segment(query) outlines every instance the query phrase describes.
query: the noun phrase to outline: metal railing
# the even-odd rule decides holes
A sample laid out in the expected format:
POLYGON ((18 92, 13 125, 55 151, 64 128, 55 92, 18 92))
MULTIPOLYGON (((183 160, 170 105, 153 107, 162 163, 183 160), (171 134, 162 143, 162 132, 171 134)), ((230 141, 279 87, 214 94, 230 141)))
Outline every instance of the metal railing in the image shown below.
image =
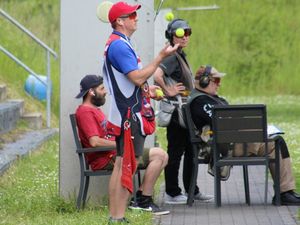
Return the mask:
POLYGON ((50 54, 52 54, 56 60, 57 56, 57 53, 38 38, 22 25, 7 13, 4 10, 0 9, 0 14, 10 22, 17 27, 23 32, 33 39, 33 40, 46 50, 46 64, 47 82, 42 81, 36 73, 20 60, 7 50, 3 47, 0 44, 0 50, 18 64, 33 75, 36 78, 44 84, 47 88, 46 97, 47 95, 47 105, 46 109, 47 113, 47 127, 49 128, 51 125, 51 71, 50 58, 50 54))

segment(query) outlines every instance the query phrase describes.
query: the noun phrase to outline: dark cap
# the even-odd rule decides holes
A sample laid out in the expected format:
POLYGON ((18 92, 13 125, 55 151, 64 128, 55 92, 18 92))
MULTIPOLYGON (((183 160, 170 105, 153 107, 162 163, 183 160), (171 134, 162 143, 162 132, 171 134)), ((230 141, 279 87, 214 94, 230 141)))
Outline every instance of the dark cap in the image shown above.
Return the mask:
POLYGON ((95 75, 87 75, 81 80, 80 85, 80 92, 76 97, 76 98, 80 98, 84 96, 89 90, 91 88, 96 87, 102 84, 103 82, 103 77, 95 75))
POLYGON ((112 23, 118 18, 123 15, 127 15, 132 13, 136 11, 141 8, 141 6, 140 4, 134 5, 130 5, 125 2, 121 1, 112 5, 112 7, 110 8, 108 16, 110 23, 112 23))

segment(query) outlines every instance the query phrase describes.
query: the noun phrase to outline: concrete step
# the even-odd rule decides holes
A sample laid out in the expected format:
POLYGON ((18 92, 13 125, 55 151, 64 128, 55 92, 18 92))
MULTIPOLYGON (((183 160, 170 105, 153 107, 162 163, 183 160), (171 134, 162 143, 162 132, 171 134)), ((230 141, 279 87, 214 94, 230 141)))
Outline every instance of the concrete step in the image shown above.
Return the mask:
POLYGON ((42 127, 42 114, 38 112, 34 112, 36 113, 24 113, 21 118, 26 121, 29 127, 29 128, 34 129, 41 129, 42 127))
POLYGON ((20 107, 20 115, 21 117, 24 113, 24 100, 22 99, 8 99, 7 102, 15 103, 19 105, 20 107))
POLYGON ((5 84, 0 84, 0 102, 2 102, 6 100, 7 96, 7 89, 5 84))
POLYGON ((16 142, 10 143, 4 145, 0 152, 0 175, 6 170, 8 169, 11 164, 12 163, 17 159, 26 155, 30 152, 37 149, 40 145, 59 132, 57 128, 53 128, 51 129, 45 129, 33 131, 29 131, 29 132, 23 134, 16 142))
POLYGON ((15 128, 17 123, 17 122, 20 118, 28 122, 28 127, 32 129, 41 129, 42 127, 42 114, 40 113, 28 113, 24 112, 24 100, 22 99, 12 99, 6 100, 7 98, 7 88, 5 84, 0 84, 0 134, 6 133, 7 132, 15 128))
POLYGON ((23 107, 22 102, 18 101, 8 101, 6 102, 1 102, 0 105, 0 134, 6 133, 7 132, 15 128, 18 121, 21 115, 20 113, 22 110, 21 108, 23 107))

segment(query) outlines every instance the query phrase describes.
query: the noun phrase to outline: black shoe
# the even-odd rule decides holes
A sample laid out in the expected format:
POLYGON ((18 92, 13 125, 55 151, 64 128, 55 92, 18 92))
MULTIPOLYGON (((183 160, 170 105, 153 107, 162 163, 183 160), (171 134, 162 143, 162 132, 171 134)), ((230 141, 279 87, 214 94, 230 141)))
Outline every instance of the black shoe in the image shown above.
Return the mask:
MULTIPOLYGON (((221 181, 227 181, 229 178, 232 167, 231 165, 227 165, 229 166, 224 166, 220 168, 220 177, 221 181)), ((214 176, 215 174, 215 172, 213 168, 209 163, 208 166, 208 171, 207 171, 210 175, 214 176)))
POLYGON ((151 200, 147 203, 142 204, 144 203, 143 202, 139 203, 139 206, 142 210, 151 212, 155 215, 166 215, 170 213, 170 211, 168 210, 164 210, 166 209, 161 208, 153 202, 152 198, 149 199, 151 200))
POLYGON ((142 193, 139 189, 136 193, 136 202, 133 196, 131 199, 128 207, 128 208, 133 209, 140 209, 138 206, 138 202, 140 202, 142 197, 142 193))
POLYGON ((161 208, 153 202, 152 197, 147 197, 149 198, 141 198, 139 202, 138 203, 132 202, 131 203, 129 206, 130 209, 139 209, 144 211, 151 212, 155 215, 166 215, 170 213, 170 211, 161 208))
POLYGON ((139 206, 138 202, 136 202, 132 199, 128 207, 129 209, 134 210, 141 210, 141 208, 139 206))
POLYGON ((290 192, 293 192, 294 196, 299 199, 300 199, 300 194, 297 193, 293 191, 290 192))
POLYGON ((283 205, 300 205, 300 198, 299 194, 298 194, 291 190, 292 191, 288 191, 280 194, 280 198, 282 206, 283 205))

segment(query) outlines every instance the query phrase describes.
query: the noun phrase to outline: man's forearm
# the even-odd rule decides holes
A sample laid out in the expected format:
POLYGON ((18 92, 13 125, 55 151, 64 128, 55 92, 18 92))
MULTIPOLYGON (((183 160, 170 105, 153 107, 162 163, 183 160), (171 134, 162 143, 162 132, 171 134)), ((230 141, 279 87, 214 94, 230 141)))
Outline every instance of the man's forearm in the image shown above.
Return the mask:
POLYGON ((116 145, 115 141, 108 140, 103 138, 101 138, 97 136, 92 136, 94 137, 89 138, 89 142, 92 147, 116 147, 116 145))
POLYGON ((142 69, 133 71, 129 73, 128 72, 128 77, 135 85, 140 86, 150 77, 152 76, 152 75, 158 67, 161 61, 166 57, 174 53, 177 49, 179 45, 180 44, 176 44, 175 46, 166 45, 159 53, 154 59, 152 62, 142 69))
POLYGON ((152 62, 145 67, 139 70, 131 71, 133 72, 128 73, 128 77, 135 85, 140 86, 146 82, 152 75, 155 71, 159 65, 163 58, 159 55, 152 61, 152 62))

